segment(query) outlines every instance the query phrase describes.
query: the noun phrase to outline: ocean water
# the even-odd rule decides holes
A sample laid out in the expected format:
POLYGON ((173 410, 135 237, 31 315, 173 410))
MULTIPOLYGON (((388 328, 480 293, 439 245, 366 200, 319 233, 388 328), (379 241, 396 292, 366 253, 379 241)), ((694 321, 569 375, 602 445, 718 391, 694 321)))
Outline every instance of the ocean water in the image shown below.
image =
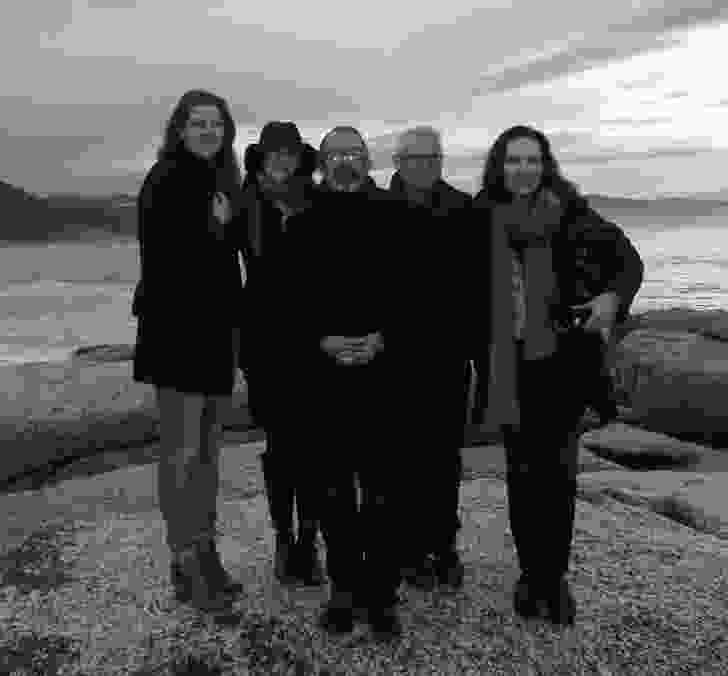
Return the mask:
MULTIPOLYGON (((0 248, 0 364, 63 360, 77 347, 98 344, 132 344, 135 337, 136 321, 130 314, 131 296, 138 277, 138 254, 136 241, 128 240, 23 246, 11 245, 0 248)), ((617 210, 601 213, 623 226, 645 261, 645 281, 634 303, 633 311, 681 306, 699 309, 728 309, 728 213, 727 209, 692 217, 617 210)))

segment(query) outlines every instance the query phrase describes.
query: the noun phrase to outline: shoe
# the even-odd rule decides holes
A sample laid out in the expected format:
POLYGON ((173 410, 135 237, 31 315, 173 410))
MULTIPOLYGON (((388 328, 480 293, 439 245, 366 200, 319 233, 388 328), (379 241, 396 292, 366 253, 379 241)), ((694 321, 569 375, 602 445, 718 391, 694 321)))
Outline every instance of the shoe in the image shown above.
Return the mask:
POLYGON ((411 586, 424 591, 432 591, 437 584, 437 578, 433 558, 429 555, 413 566, 407 567, 402 570, 402 577, 405 582, 411 586))
POLYGON ((546 601, 548 609, 548 620, 555 624, 563 626, 572 626, 575 624, 576 610, 576 603, 567 580, 562 577, 558 584, 547 598, 546 601))
POLYGON ((306 586, 320 586, 324 585, 326 581, 326 577, 315 541, 307 539, 305 540, 299 540, 293 548, 291 569, 292 575, 306 586))
POLYGON ((201 564, 205 575, 213 588, 219 590, 228 595, 236 596, 242 593, 244 588, 242 584, 233 580, 222 564, 214 539, 210 539, 201 542, 198 546, 198 550, 201 564))
POLYGON ((288 584, 295 581, 294 548, 294 542, 292 534, 288 533, 276 533, 275 551, 274 574, 277 580, 283 584, 288 584))
POLYGON ((550 614, 546 601, 540 598, 537 594, 532 581, 523 573, 516 583, 513 595, 513 603, 515 612, 524 619, 541 618, 547 619, 550 614))
POLYGON ((319 619, 319 626, 330 634, 347 634, 352 632, 354 628, 353 595, 349 593, 339 592, 332 592, 331 598, 322 613, 319 619))
POLYGON ((401 637, 403 633, 403 629, 396 606, 388 606, 383 608, 369 609, 369 622, 372 632, 377 640, 385 641, 389 641, 397 639, 401 637))
POLYGON ((208 612, 223 612, 231 609, 231 601, 220 590, 213 588, 204 574, 198 552, 196 547, 192 547, 181 559, 172 566, 172 583, 175 588, 175 597, 179 602, 189 604, 201 611, 208 612))
POLYGON ((454 589, 461 589, 464 584, 464 567, 461 561, 457 550, 454 549, 435 557, 434 568, 437 580, 440 585, 448 586, 454 589))

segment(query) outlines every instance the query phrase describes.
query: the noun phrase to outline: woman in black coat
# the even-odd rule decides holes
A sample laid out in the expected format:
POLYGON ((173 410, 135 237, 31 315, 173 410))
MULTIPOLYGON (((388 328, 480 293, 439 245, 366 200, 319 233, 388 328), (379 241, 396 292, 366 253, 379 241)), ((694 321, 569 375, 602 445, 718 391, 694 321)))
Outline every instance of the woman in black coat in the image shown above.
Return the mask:
POLYGON ((240 317, 243 288, 233 209, 240 187, 240 173, 233 150, 235 126, 225 101, 208 91, 192 90, 180 99, 170 118, 156 164, 149 170, 138 197, 138 232, 141 272, 132 310, 139 319, 133 369, 134 380, 155 386, 159 411, 162 454, 158 469, 159 504, 167 526, 167 541, 172 553, 171 576, 177 599, 211 611, 228 607, 231 593, 242 591, 242 585, 233 582, 222 566, 215 544, 221 416, 230 403, 234 382, 234 337, 240 317))
POLYGON ((317 162, 317 150, 302 141, 298 128, 293 122, 272 121, 263 126, 258 143, 247 146, 244 160, 246 173, 242 200, 246 210, 249 254, 247 261, 248 282, 245 311, 256 319, 241 336, 241 365, 247 381, 249 405, 255 421, 266 430, 266 449, 261 458, 266 491, 272 523, 276 532, 275 575, 280 581, 318 585, 326 581, 315 542, 318 529, 317 497, 305 461, 307 452, 301 439, 302 430, 311 422, 304 413, 304 400, 310 396, 310 383, 303 383, 299 361, 291 336, 301 328, 291 324, 293 291, 300 282, 292 274, 298 252, 292 249, 288 223, 290 218, 308 208, 314 188, 313 176, 317 162), (294 536, 294 502, 299 526, 294 536))
POLYGON ((602 331, 610 331, 616 321, 624 320, 642 281, 643 266, 639 255, 620 228, 602 219, 561 175, 547 139, 540 131, 521 125, 505 131, 492 146, 484 171, 482 189, 473 203, 481 235, 480 249, 489 265, 489 309, 485 312, 486 344, 492 349, 479 360, 480 374, 490 371, 491 385, 488 418, 501 426, 506 450, 510 525, 522 573, 514 592, 515 612, 524 617, 539 616, 558 624, 573 624, 575 616, 575 601, 565 577, 568 569, 574 524, 578 444, 576 429, 602 369, 600 344, 602 331), (583 278, 585 256, 592 274, 588 281, 583 278))

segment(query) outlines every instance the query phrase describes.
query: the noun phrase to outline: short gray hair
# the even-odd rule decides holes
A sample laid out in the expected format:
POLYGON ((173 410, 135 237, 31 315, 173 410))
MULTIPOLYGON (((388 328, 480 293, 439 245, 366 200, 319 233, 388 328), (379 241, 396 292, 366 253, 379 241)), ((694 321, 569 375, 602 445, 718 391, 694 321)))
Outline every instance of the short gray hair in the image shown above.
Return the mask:
POLYGON ((401 156, 408 146, 408 141, 412 138, 428 138, 432 139, 437 147, 440 154, 442 153, 442 146, 441 135, 439 131, 433 127, 428 125, 420 125, 407 129, 398 135, 394 156, 401 156))

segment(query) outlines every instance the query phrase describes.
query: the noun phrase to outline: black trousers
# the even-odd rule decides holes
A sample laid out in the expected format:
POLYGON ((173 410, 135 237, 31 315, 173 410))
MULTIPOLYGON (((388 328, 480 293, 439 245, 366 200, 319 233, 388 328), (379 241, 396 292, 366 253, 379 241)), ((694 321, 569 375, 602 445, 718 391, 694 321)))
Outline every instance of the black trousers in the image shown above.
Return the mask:
POLYGON ((419 405, 411 417, 415 432, 408 440, 406 445, 413 481, 410 485, 410 508, 407 521, 407 529, 416 540, 410 550, 412 562, 415 563, 427 554, 444 554, 454 549, 461 524, 459 516, 459 491, 463 472, 462 451, 467 413, 467 389, 470 382, 470 370, 466 361, 451 360, 447 363, 431 365, 429 370, 420 369, 419 378, 426 373, 428 382, 422 382, 420 396, 415 398, 419 405))
POLYGON ((403 481, 404 469, 397 455, 401 442, 398 434, 397 417, 392 406, 393 382, 381 357, 377 357, 369 366, 323 366, 317 380, 316 425, 314 441, 318 463, 317 474, 320 488, 321 528, 326 544, 328 573, 332 583, 332 591, 361 595, 373 609, 394 605, 401 580, 400 573, 403 529, 402 494, 407 490, 403 481))
POLYGON ((503 429, 506 452, 509 519, 521 570, 531 579, 550 584, 568 572, 575 514, 576 480, 578 461, 578 446, 577 425, 584 411, 584 393, 583 372, 566 345, 550 358, 525 361, 519 344, 518 355, 518 393, 521 410, 521 424, 519 428, 507 427, 503 429))

